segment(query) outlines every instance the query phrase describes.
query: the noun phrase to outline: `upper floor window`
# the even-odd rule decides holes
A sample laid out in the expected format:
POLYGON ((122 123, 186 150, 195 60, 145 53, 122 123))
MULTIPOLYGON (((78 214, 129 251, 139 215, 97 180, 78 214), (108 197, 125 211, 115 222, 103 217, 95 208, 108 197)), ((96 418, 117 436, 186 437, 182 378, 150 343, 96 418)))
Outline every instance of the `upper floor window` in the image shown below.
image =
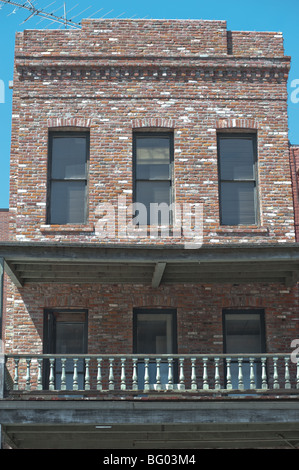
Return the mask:
POLYGON ((70 224, 85 223, 87 216, 87 166, 89 151, 89 134, 80 132, 52 132, 49 137, 49 161, 48 184, 48 218, 47 222, 51 224, 70 224))
POLYGON ((257 204, 257 185, 256 164, 257 160, 256 139, 256 134, 218 134, 218 141, 219 180, 220 202, 220 220, 222 225, 254 225, 258 223, 257 204))
MULTIPOLYGON (((151 204, 154 203, 158 204, 165 203, 169 208, 172 202, 172 173, 173 151, 173 134, 168 132, 167 133, 145 132, 135 132, 133 138, 134 174, 134 202, 143 204, 146 209, 142 214, 138 214, 138 222, 143 225, 157 224, 161 224, 161 213, 156 211, 151 210, 151 204)), ((168 219, 167 224, 171 221, 168 219)))

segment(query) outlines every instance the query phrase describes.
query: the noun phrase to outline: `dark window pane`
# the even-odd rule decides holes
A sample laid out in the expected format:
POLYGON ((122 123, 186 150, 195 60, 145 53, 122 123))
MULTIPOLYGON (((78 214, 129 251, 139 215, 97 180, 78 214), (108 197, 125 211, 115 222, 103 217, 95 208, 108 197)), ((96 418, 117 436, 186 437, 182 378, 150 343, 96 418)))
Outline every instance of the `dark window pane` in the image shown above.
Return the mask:
POLYGON ((80 137, 70 137, 53 137, 52 142, 52 178, 56 179, 73 178, 86 178, 86 139, 84 136, 80 137))
POLYGON ((245 179, 254 179, 254 159, 253 138, 222 138, 220 141, 220 175, 222 180, 245 179))
POLYGON ((139 314, 137 318, 137 353, 143 354, 162 354, 173 353, 173 342, 172 333, 173 323, 172 325, 173 317, 171 314, 139 314))
POLYGON ((67 182, 52 182, 51 191, 51 218, 50 223, 55 224, 78 223, 85 223, 85 197, 86 183, 79 181, 69 181, 67 182))
POLYGON ((60 322, 56 322, 56 354, 80 354, 84 353, 84 335, 85 323, 76 323, 74 322, 70 323, 60 322))
MULTIPOLYGON (((155 220, 154 210, 150 206, 151 203, 155 203, 159 204, 164 203, 167 205, 167 211, 170 204, 170 182, 166 181, 161 182, 157 181, 151 181, 149 182, 137 182, 136 187, 136 202, 141 203, 145 206, 147 213, 147 222, 140 222, 143 224, 150 224, 151 220, 150 219, 151 211, 153 219, 152 224, 157 223, 157 220, 155 220)), ((158 223, 162 222, 166 222, 163 216, 161 220, 161 214, 160 214, 158 223)), ((169 224, 169 217, 167 222, 169 224)))
POLYGON ((233 183, 221 182, 221 223, 225 225, 251 225, 256 223, 255 196, 255 183, 243 183, 237 182, 233 183))
POLYGON ((259 314, 238 314, 226 314, 225 318, 226 326, 226 353, 261 353, 262 351, 261 344, 262 346, 261 331, 261 320, 259 314))
POLYGON ((169 165, 170 161, 170 140, 168 136, 160 137, 148 136, 150 137, 136 136, 136 175, 137 179, 169 179, 170 175, 169 165))

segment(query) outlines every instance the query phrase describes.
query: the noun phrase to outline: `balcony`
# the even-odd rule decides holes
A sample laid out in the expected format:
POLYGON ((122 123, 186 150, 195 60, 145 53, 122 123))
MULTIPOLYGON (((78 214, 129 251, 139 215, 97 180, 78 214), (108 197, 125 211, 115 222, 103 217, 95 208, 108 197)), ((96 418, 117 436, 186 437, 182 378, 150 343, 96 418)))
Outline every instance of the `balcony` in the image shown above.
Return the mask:
POLYGON ((273 395, 278 396, 299 396, 299 363, 292 362, 290 354, 236 354, 152 355, 122 354, 57 355, 23 355, 9 354, 4 356, 1 366, 5 376, 4 385, 4 398, 36 396, 42 398, 61 397, 105 399, 155 397, 163 398, 178 397, 233 397, 273 395))

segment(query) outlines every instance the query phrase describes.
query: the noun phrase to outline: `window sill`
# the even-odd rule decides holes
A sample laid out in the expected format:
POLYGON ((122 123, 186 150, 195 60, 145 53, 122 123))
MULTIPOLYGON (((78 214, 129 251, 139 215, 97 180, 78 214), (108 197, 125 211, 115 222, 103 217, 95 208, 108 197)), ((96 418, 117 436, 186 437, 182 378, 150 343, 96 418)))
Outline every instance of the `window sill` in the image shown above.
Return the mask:
POLYGON ((261 235, 265 236, 269 235, 269 229, 264 227, 252 226, 222 226, 216 229, 217 234, 230 235, 234 234, 239 235, 244 235, 248 234, 257 235, 261 235))
POLYGON ((64 225, 41 225, 40 227, 40 231, 44 233, 61 233, 59 232, 68 233, 76 233, 80 232, 89 233, 94 232, 94 224, 66 224, 64 225))

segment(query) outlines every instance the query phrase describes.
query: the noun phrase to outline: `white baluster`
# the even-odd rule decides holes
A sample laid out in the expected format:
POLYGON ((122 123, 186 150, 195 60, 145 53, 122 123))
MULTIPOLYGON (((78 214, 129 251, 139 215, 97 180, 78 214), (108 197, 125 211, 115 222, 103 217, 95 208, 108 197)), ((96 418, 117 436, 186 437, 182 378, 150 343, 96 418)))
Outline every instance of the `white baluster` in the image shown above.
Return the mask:
POLYGON ((133 367, 132 384, 132 389, 134 390, 138 390, 138 383, 137 366, 138 359, 134 358, 132 359, 133 363, 133 367))
POLYGON ((43 389, 42 380, 42 365, 43 359, 39 358, 37 359, 38 365, 37 383, 37 390, 41 390, 43 389))
POLYGON ((284 358, 285 362, 285 389, 291 389, 290 377, 289 368, 289 357, 286 357, 284 358))
POLYGON ((167 390, 173 390, 174 387, 173 382, 173 358, 168 358, 168 379, 167 390))
POLYGON ((228 357, 226 359, 226 388, 227 390, 231 390, 232 389, 231 372, 231 359, 232 358, 228 357))
POLYGON ((28 358, 26 360, 27 369, 26 372, 26 390, 30 391, 29 390, 31 389, 30 376, 30 370, 31 360, 32 359, 28 358))
POLYGON ((61 358, 61 390, 66 390, 66 358, 61 358))
POLYGON ((148 390, 150 389, 149 380, 150 382, 149 373, 149 358, 145 358, 144 361, 145 370, 144 371, 144 390, 148 390))
POLYGON ((73 360, 73 367, 74 365, 73 374, 73 390, 78 390, 78 360, 79 359, 75 358, 73 360))
POLYGON ((205 390, 209 389, 208 378, 207 366, 208 358, 203 358, 203 389, 205 390))
POLYGON ((86 390, 90 390, 90 375, 89 368, 90 358, 85 358, 85 372, 84 389, 86 390))
POLYGON ((220 382, 219 365, 219 358, 214 358, 215 370, 215 389, 220 389, 221 387, 220 382))
POLYGON ((191 390, 197 390, 197 386, 196 369, 196 358, 191 358, 191 390))
POLYGON ((19 383, 18 385, 19 379, 18 368, 20 359, 19 358, 15 358, 14 361, 15 365, 14 374, 14 379, 13 390, 18 390, 19 388, 19 383))
POLYGON ((50 358, 49 360, 50 364, 49 383, 49 390, 54 390, 55 388, 55 383, 54 368, 55 360, 54 358, 50 358))
POLYGON ((160 368, 161 358, 156 358, 156 381, 155 388, 156 390, 160 390, 162 389, 161 380, 161 373, 160 368))
POLYGON ((102 390, 102 377, 101 368, 102 358, 97 358, 97 390, 102 390))
POLYGON ((250 389, 252 390, 256 388, 255 375, 254 368, 255 358, 251 358, 249 359, 250 363, 250 389))
POLYGON ((185 390, 185 385, 184 368, 184 358, 179 358, 179 387, 178 385, 179 390, 185 390))
POLYGON ((126 358, 121 358, 121 390, 126 390, 126 381, 125 366, 126 358))
POLYGON ((243 376, 242 365, 243 359, 244 358, 240 357, 238 359, 238 389, 240 390, 244 390, 243 376))
POLYGON ((264 357, 265 358, 261 358, 262 368, 262 389, 268 389, 267 379, 266 368, 266 358, 264 357))
POLYGON ((109 358, 109 390, 114 390, 114 373, 113 366, 114 358, 109 358))
POLYGON ((278 357, 273 357, 274 368, 273 371, 273 387, 274 389, 278 389, 279 388, 278 373, 277 367, 278 357))

